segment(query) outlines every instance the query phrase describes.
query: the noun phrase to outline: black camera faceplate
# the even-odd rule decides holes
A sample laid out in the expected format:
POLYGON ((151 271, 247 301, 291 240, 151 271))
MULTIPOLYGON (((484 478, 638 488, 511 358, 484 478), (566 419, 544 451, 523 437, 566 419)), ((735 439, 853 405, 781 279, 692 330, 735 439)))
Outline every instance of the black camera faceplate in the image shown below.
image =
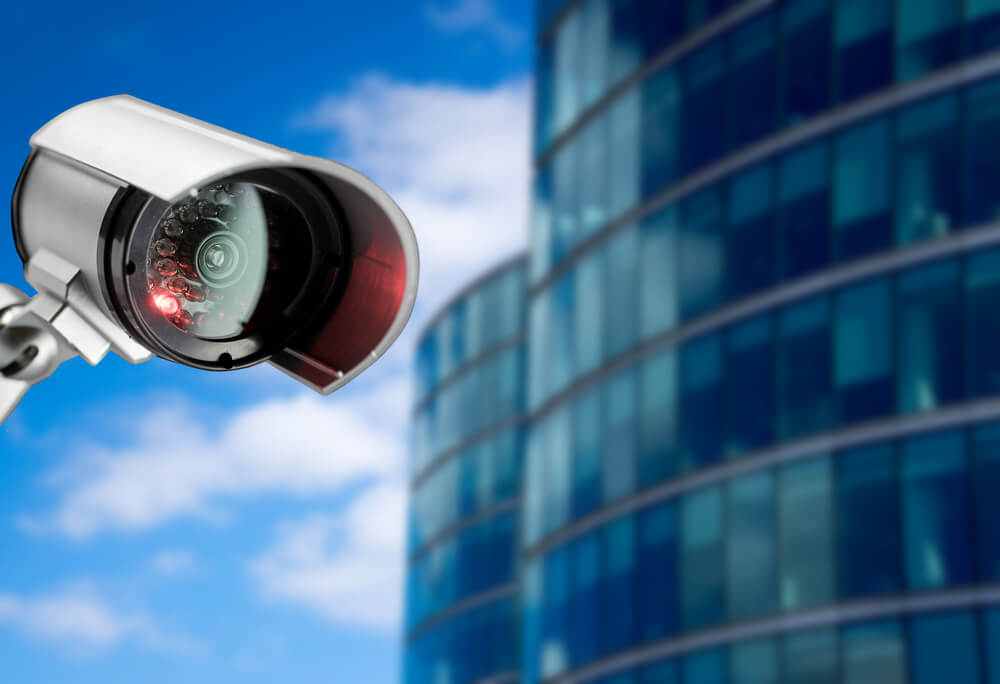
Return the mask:
POLYGON ((297 210, 309 252, 297 262, 266 274, 268 292, 278 291, 282 296, 265 301, 239 334, 221 338, 204 338, 194 331, 181 329, 153 308, 147 277, 150 241, 173 205, 131 186, 119 192, 108 211, 101 232, 100 275, 105 298, 131 336, 165 359, 207 370, 225 370, 246 367, 266 360, 303 331, 315 326, 318 319, 336 307, 350 277, 351 248, 342 210, 327 188, 311 174, 302 170, 281 168, 250 171, 215 181, 211 185, 230 183, 252 184, 277 196, 297 210))

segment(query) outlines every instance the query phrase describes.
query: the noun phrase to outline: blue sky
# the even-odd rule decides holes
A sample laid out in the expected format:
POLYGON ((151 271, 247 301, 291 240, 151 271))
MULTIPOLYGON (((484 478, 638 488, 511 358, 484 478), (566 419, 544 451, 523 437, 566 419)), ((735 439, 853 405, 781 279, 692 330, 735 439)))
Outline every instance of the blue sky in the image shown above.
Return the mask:
MULTIPOLYGON (((421 246, 422 284, 411 326, 393 349, 354 384, 328 398, 315 397, 267 366, 226 374, 202 373, 157 360, 133 367, 110 355, 97 368, 73 359, 30 393, 0 431, 0 681, 32 682, 395 682, 399 671, 401 568, 409 377, 414 337, 434 309, 474 274, 522 247, 526 241, 532 4, 527 0, 421 0, 372 3, 347 2, 115 3, 6 3, 0 11, 0 50, 6 83, 0 95, 0 186, 12 190, 33 132, 58 112, 91 98, 124 92, 276 144, 356 165, 391 192, 410 216, 421 246)), ((26 288, 11 240, 0 233, 0 281, 26 288)))

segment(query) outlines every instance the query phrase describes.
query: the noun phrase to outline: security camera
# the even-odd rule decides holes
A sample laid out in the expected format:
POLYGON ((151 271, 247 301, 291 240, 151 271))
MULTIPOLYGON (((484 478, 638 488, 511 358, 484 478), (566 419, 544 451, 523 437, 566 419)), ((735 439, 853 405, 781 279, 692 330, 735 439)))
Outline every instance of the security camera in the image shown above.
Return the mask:
POLYGON ((214 372, 243 368, 266 361, 319 393, 328 394, 360 374, 397 339, 413 308, 418 278, 418 254, 413 232, 404 214, 384 191, 358 172, 329 160, 302 155, 252 139, 128 96, 117 96, 86 102, 59 115, 31 136, 31 150, 15 187, 12 202, 13 241, 25 265, 25 278, 38 292, 32 299, 12 286, 0 285, 0 423, 6 418, 29 387, 50 375, 61 362, 78 355, 94 365, 110 350, 134 364, 153 356, 214 372))

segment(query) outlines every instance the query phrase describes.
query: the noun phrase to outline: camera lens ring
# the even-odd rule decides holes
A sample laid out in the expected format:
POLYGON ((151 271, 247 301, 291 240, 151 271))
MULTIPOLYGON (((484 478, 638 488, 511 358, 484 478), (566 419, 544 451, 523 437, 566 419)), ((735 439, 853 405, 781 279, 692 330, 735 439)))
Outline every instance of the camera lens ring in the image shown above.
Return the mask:
POLYGON ((244 334, 223 338, 200 338, 180 330, 163 316, 149 316, 150 293, 143 263, 149 264, 149 246, 157 228, 172 209, 169 203, 131 185, 118 194, 106 214, 100 237, 104 247, 100 270, 105 297, 130 335, 163 358, 201 369, 221 371, 246 367, 266 360, 289 344, 296 336, 307 333, 336 306, 343 294, 352 269, 350 237, 341 207, 327 187, 310 172, 292 167, 276 167, 245 172, 211 182, 212 187, 225 183, 246 183, 255 185, 288 201, 304 218, 311 260, 305 264, 301 287, 286 309, 276 313, 272 320, 253 325, 244 334), (126 264, 131 261, 140 265, 133 275, 126 274, 126 264))

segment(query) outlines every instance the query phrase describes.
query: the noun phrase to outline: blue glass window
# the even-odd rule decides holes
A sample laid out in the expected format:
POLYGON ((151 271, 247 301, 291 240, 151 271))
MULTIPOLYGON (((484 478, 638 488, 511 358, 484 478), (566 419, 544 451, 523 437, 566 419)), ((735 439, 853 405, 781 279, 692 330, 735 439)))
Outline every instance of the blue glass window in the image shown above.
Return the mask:
POLYGON ((639 0, 641 9, 641 30, 643 38, 644 57, 648 59, 658 53, 675 40, 683 33, 685 24, 684 3, 680 2, 664 2, 645 0, 639 0))
POLYGON ((822 456, 782 466, 779 472, 778 510, 780 566, 780 593, 781 607, 788 611, 828 602, 834 597, 832 479, 830 457, 822 456))
POLYGON ((843 684, 903 684, 907 681, 905 652, 906 646, 898 620, 885 620, 883 621, 859 623, 846 627, 843 632, 843 684))
POLYGON ((616 234, 607 242, 605 256, 605 295, 604 310, 606 351, 607 357, 612 358, 631 348, 636 339, 637 325, 637 306, 638 232, 636 227, 632 226, 616 234))
POLYGON ((584 240, 602 226, 608 218, 608 199, 607 194, 608 180, 606 176, 608 167, 608 152, 606 148, 608 137, 608 120, 604 117, 597 117, 590 122, 579 136, 579 150, 578 159, 580 166, 578 179, 579 185, 579 201, 580 235, 575 238, 577 242, 584 240))
POLYGON ((600 387, 598 386, 584 394, 574 402, 573 410, 572 518, 577 518, 595 509, 600 505, 602 497, 601 473, 602 465, 602 413, 600 387))
POLYGON ((729 684, 780 684, 777 645, 774 639, 761 639, 734 644, 729 650, 729 684))
POLYGON ((637 603, 639 638, 644 641, 656 640, 673 634, 677 627, 677 600, 675 592, 677 585, 677 535, 674 504, 670 501, 650 508, 639 514, 639 536, 638 598, 637 603))
POLYGON ((604 387, 604 422, 603 471, 603 494, 605 503, 617 500, 633 492, 635 488, 636 470, 636 425, 635 418, 636 392, 636 380, 634 371, 630 369, 620 374, 608 382, 604 387))
POLYGON ((963 434, 957 431, 934 434, 909 440, 904 445, 902 470, 903 483, 904 539, 908 586, 913 590, 925 590, 965 584, 974 578, 969 538, 971 523, 969 518, 968 475, 963 434))
POLYGON ((905 81, 919 76, 955 61, 960 55, 960 40, 961 3, 950 0, 906 0, 897 4, 897 80, 905 81))
POLYGON ((686 0, 686 2, 678 2, 674 4, 684 4, 686 9, 686 30, 690 32, 695 30, 713 18, 724 10, 731 0, 686 0))
POLYGON ((790 0, 783 5, 780 17, 781 31, 783 44, 781 73, 782 81, 783 120, 785 124, 793 124, 816 114, 829 107, 831 90, 831 30, 828 0, 790 0))
POLYGON ((1000 249, 969 256, 966 266, 965 275, 967 381, 970 395, 978 397, 1000 393, 1000 312, 996 304, 1000 301, 1000 249))
POLYGON ((674 326, 677 321, 678 293, 677 280, 677 230, 675 209, 671 206, 646 219, 640 224, 639 307, 639 339, 645 340, 674 326))
POLYGON ((604 653, 611 653, 632 645, 635 640, 634 590, 635 584, 635 530, 632 516, 624 516, 607 525, 604 530, 604 542, 606 566, 602 592, 602 649, 604 653))
POLYGON ((828 301, 825 297, 817 297, 791 306, 782 311, 779 316, 778 373, 778 434, 785 439, 798 437, 822 430, 830 425, 831 412, 830 344, 828 301))
POLYGON ((917 616, 909 624, 910 675, 914 684, 939 684, 944 681, 953 684, 980 684, 980 675, 977 630, 974 615, 967 611, 960 611, 917 616))
POLYGON ((783 673, 788 684, 840 684, 837 634, 833 629, 825 628, 789 633, 782 640, 782 651, 783 673))
POLYGON ((554 82, 555 98, 555 131, 558 135, 573 121, 580 110, 581 96, 580 69, 580 56, 584 46, 582 40, 582 13, 578 11, 568 13, 564 21, 560 23, 555 32, 554 60, 555 76, 554 82))
POLYGON ((769 315, 762 315, 737 324, 728 331, 727 340, 725 399, 726 432, 724 449, 727 457, 733 458, 768 445, 773 441, 775 404, 774 397, 774 368, 771 319, 769 315))
POLYGON ((893 78, 893 46, 892 23, 894 8, 894 0, 839 0, 836 7, 835 39, 838 101, 848 101, 872 92, 889 84, 893 78))
MULTIPOLYGON (((609 217, 617 217, 638 203, 646 181, 652 185, 659 182, 643 174, 645 169, 651 172, 662 161, 653 159, 652 152, 645 149, 651 135, 655 138, 666 133, 648 131, 644 134, 639 128, 643 120, 643 101, 646 85, 632 88, 617 99, 608 110, 610 133, 608 183, 609 217)), ((663 161, 668 165, 673 162, 663 161)))
POLYGON ((682 152, 682 169, 685 174, 696 171, 721 156, 725 149, 725 97, 725 57, 723 43, 714 42, 687 58, 682 64, 684 89, 682 152))
POLYGON ((984 651, 987 655, 986 664, 987 673, 985 679, 986 684, 1000 684, 1000 609, 994 608, 983 612, 984 634, 984 651))
POLYGON ((572 452, 571 416, 568 407, 562 407, 551 415, 542 430, 544 439, 540 453, 542 463, 543 509, 543 533, 548 533, 564 525, 569 519, 572 452))
POLYGON ((722 621, 724 613, 723 582, 722 497, 719 487, 702 490, 681 498, 681 592, 682 624, 687 631, 713 625, 722 621))
POLYGON ((773 94, 776 90, 776 56, 774 42, 774 16, 768 12, 732 32, 730 47, 729 106, 729 131, 731 148, 736 149, 767 135, 774 129, 776 103, 773 94))
POLYGON ((680 675, 677 661, 673 660, 665 660, 643 667, 639 674, 638 684, 681 684, 680 675))
POLYGON ((774 478, 770 470, 743 476, 729 482, 727 488, 727 531, 726 535, 727 555, 726 570, 728 613, 730 620, 741 620, 774 612, 777 606, 775 530, 774 478))
POLYGON ((574 376, 579 376, 594 370, 604 358, 604 336, 598 333, 604 329, 605 310, 604 305, 605 280, 604 275, 604 260, 600 251, 593 250, 578 261, 573 273, 574 307, 573 319, 574 323, 574 376))
POLYGON ((569 666, 567 635, 569 599, 569 562, 568 547, 564 546, 556 549, 546 557, 544 568, 544 579, 541 651, 541 672, 544 678, 563 673, 569 666))
POLYGON ((833 187, 833 225, 837 260, 847 260, 886 249, 892 244, 892 224, 890 212, 890 141, 888 119, 878 118, 842 132, 836 137, 833 187))
POLYGON ((727 237, 726 279, 727 295, 730 301, 755 293, 773 284, 775 277, 773 249, 774 231, 773 173, 769 164, 762 164, 735 177, 730 184, 729 217, 727 237))
POLYGON ((643 51, 640 0, 609 0, 609 16, 610 48, 609 63, 610 81, 613 85, 629 74, 641 64, 643 51))
POLYGON ((580 138, 574 138, 556 152, 552 162, 553 172, 552 184, 553 238, 551 255, 552 263, 559 263, 565 258, 579 240, 580 232, 579 208, 580 204, 580 167, 579 160, 580 138))
MULTIPOLYGON (((526 564, 523 572, 520 605, 522 613, 521 621, 523 636, 520 665, 529 681, 537 681, 541 672, 541 658, 540 654, 544 631, 544 585, 543 562, 536 560, 526 564)), ((407 679, 409 684, 422 684, 431 678, 412 676, 408 666, 407 679)), ((408 655, 413 652, 412 646, 406 649, 408 655)), ((409 590, 406 595, 411 596, 409 590)))
POLYGON ((957 260, 944 260, 904 272, 899 278, 897 290, 898 378, 898 399, 900 412, 923 411, 954 402, 962 396, 962 373, 956 370, 962 368, 960 271, 957 260))
POLYGON ((894 451, 891 445, 881 444, 859 448, 839 454, 837 460, 837 552, 839 589, 838 594, 844 600, 874 595, 896 593, 901 586, 898 476, 894 451))
POLYGON ((575 344, 573 337, 574 293, 572 272, 567 272, 551 286, 550 309, 551 318, 548 324, 548 336, 549 346, 545 358, 541 362, 548 366, 546 395, 550 396, 564 388, 572 380, 574 363, 573 352, 575 344))
POLYGON ((980 579, 990 582, 1000 580, 1000 497, 996 496, 1000 488, 1000 424, 996 423, 977 428, 972 434, 973 485, 977 526, 977 542, 980 579))
POLYGON ((676 445, 677 441, 676 364, 674 348, 667 348, 642 363, 639 370, 640 414, 639 432, 638 477, 640 487, 646 487, 672 476, 677 470, 676 445))
POLYGON ((535 175, 533 184, 531 246, 531 257, 530 272, 533 281, 539 278, 551 267, 554 247, 552 172, 552 165, 550 164, 535 175))
POLYGON ((553 138, 555 128, 554 49, 555 41, 548 41, 538 49, 535 65, 535 98, 536 98, 534 135, 535 139, 535 153, 540 154, 553 138))
POLYGON ((971 226, 995 222, 1000 218, 1000 200, 996 191, 997 182, 1000 177, 1000 142, 996 133, 1000 124, 1000 80, 993 80, 966 90, 963 126, 965 171, 963 177, 965 186, 964 223, 971 226))
POLYGON ((958 123, 959 110, 957 96, 950 94, 910 106, 899 114, 896 127, 896 238, 898 243, 903 244, 947 234, 960 224, 960 183, 958 123))
POLYGON ((723 287, 723 244, 722 231, 724 216, 724 206, 720 187, 714 186, 684 200, 680 206, 679 260, 678 264, 679 282, 685 284, 681 289, 681 315, 685 321, 718 306, 721 302, 723 287))
POLYGON ((972 54, 979 54, 993 50, 1000 46, 1000 2, 996 0, 966 0, 966 29, 967 33, 966 44, 967 51, 972 54))
POLYGON ((523 540, 526 545, 536 542, 544 533, 545 521, 545 499, 544 480, 545 472, 544 427, 538 425, 528 433, 525 451, 526 472, 525 479, 523 511, 523 540))
POLYGON ((604 93, 608 85, 608 58, 610 54, 610 46, 608 29, 610 17, 609 4, 606 0, 584 0, 577 11, 581 14, 581 48, 579 57, 580 85, 580 102, 579 106, 581 111, 590 106, 604 93))
POLYGON ((721 339, 719 335, 711 335, 696 339, 684 345, 681 349, 680 446, 681 466, 687 470, 701 469, 720 460, 722 427, 722 362, 721 339))
POLYGON ((824 139, 787 153, 781 160, 779 181, 780 271, 783 279, 795 278, 826 266, 830 260, 828 166, 827 144, 824 139))
POLYGON ((680 89, 676 73, 673 68, 666 68, 648 78, 642 85, 642 196, 647 197, 672 182, 677 176, 679 161, 681 102, 680 89))
POLYGON ((684 657, 682 661, 683 680, 684 684, 726 684, 726 662, 723 649, 717 648, 693 653, 684 657))
POLYGON ((892 334, 889 279, 881 278, 840 290, 835 299, 834 377, 837 393, 837 407, 839 423, 844 425, 888 415, 894 407, 894 385, 892 355, 892 334))

